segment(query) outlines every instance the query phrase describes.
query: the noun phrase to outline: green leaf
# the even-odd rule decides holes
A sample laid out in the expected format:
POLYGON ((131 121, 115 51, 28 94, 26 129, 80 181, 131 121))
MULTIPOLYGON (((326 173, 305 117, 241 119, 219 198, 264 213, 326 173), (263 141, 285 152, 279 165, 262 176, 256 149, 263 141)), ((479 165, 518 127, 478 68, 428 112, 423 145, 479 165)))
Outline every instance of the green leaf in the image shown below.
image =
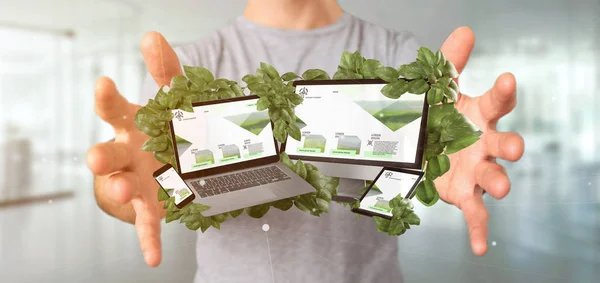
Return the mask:
POLYGON ((268 204, 262 204, 260 205, 253 206, 245 209, 248 216, 255 218, 260 218, 264 216, 269 210, 270 209, 270 205, 268 204))
POLYGON ((391 67, 382 67, 376 70, 376 72, 377 76, 383 80, 390 83, 394 83, 394 82, 398 81, 399 73, 397 70, 391 67))
POLYGON ((272 66, 263 62, 261 62, 260 65, 261 70, 266 74, 272 79, 276 79, 281 77, 280 76, 277 70, 272 66))
POLYGON ((338 68, 338 71, 334 74, 333 79, 336 80, 343 80, 362 79, 363 77, 364 76, 351 70, 344 69, 342 68, 338 68))
POLYGON ((444 66, 444 69, 443 74, 452 78, 458 78, 459 74, 454 65, 451 61, 447 60, 444 66))
POLYGON ((219 223, 222 223, 227 219, 228 213, 221 213, 223 214, 219 214, 212 216, 211 215, 211 219, 219 223))
POLYGON ((475 143, 480 139, 479 135, 471 133, 460 137, 448 142, 446 147, 445 154, 452 154, 470 146, 475 143))
POLYGON ((171 83, 170 86, 171 90, 187 90, 188 88, 188 80, 185 76, 181 75, 177 75, 179 76, 175 76, 171 79, 171 83))
POLYGON ((436 66, 436 58, 434 53, 429 49, 425 47, 421 47, 420 49, 419 47, 418 53, 417 60, 421 60, 419 61, 426 63, 431 66, 436 66))
POLYGON ((435 87, 431 87, 429 91, 427 93, 427 100, 429 105, 433 105, 437 104, 441 102, 443 97, 444 97, 443 92, 444 91, 439 88, 435 87))
POLYGON ((200 227, 202 232, 204 233, 207 229, 211 227, 212 222, 211 220, 207 218, 203 218, 201 222, 201 223, 200 227))
POLYGON ((297 125, 295 123, 292 123, 288 124, 288 134, 294 139, 298 141, 302 140, 301 139, 301 132, 297 125))
POLYGON ((340 66, 344 68, 345 69, 355 71, 358 69, 357 66, 357 56, 356 56, 352 53, 351 53, 344 51, 341 59, 340 66))
POLYGON ((328 74, 324 71, 319 69, 309 69, 302 74, 302 78, 305 80, 329 80, 330 78, 328 74))
POLYGON ((287 127, 287 125, 285 121, 283 120, 277 120, 274 125, 274 127, 273 134, 277 141, 281 142, 281 143, 285 142, 286 139, 288 134, 286 129, 287 127))
POLYGON ((312 214, 312 210, 305 205, 305 204, 300 201, 296 200, 295 202, 294 200, 294 206, 295 206, 300 210, 304 212, 312 214))
POLYGON ((276 105, 271 104, 268 110, 269 116, 271 119, 271 120, 275 122, 275 121, 280 120, 281 115, 281 111, 280 107, 274 106, 276 105))
POLYGON ((223 99, 232 98, 236 96, 234 92, 231 88, 227 87, 228 88, 221 88, 216 91, 216 95, 220 98, 218 99, 223 99))
POLYGON ((441 50, 438 50, 435 55, 436 55, 436 68, 440 69, 438 70, 443 70, 443 66, 444 66, 446 62, 446 58, 442 52, 441 50))
POLYGON ((244 96, 244 93, 240 85, 236 83, 231 85, 231 89, 234 93, 236 97, 240 97, 244 96))
POLYGON ((302 103, 304 99, 298 94, 294 92, 292 92, 286 95, 286 96, 293 105, 294 103, 294 106, 300 105, 302 103))
POLYGON ((461 137, 466 136, 473 133, 474 131, 471 127, 471 125, 466 121, 466 117, 457 111, 443 118, 440 122, 440 126, 442 127, 440 141, 443 142, 448 142, 461 137))
POLYGON ((159 188, 158 193, 158 201, 164 201, 168 199, 169 197, 169 196, 163 188, 159 188))
POLYGON ((233 218, 235 218, 242 214, 244 211, 244 209, 239 209, 237 210, 231 211, 230 214, 232 217, 233 218))
MULTIPOLYGON (((380 61, 372 59, 367 59, 360 70, 360 74, 362 74, 363 78, 368 79, 373 79, 378 78, 377 71, 379 69, 383 66, 382 65, 380 61)), ((397 77, 396 75, 397 79, 399 75, 399 72, 397 77)))
POLYGON ((164 134, 157 137, 150 137, 142 146, 142 150, 147 151, 161 151, 166 150, 168 146, 169 140, 166 134, 164 134))
POLYGON ((411 62, 413 63, 403 65, 398 69, 399 73, 399 75, 405 78, 410 80, 417 79, 421 79, 425 77, 425 72, 417 62, 411 62))
POLYGON ((425 79, 414 79, 416 80, 409 81, 407 87, 407 92, 411 93, 412 94, 421 94, 425 93, 429 90, 430 86, 429 85, 425 79))
POLYGON ((280 119, 288 123, 296 122, 294 121, 296 120, 291 118, 294 114, 292 109, 282 108, 281 109, 280 113, 281 115, 280 119))
POLYGON ((210 206, 198 203, 193 203, 189 205, 189 211, 192 213, 199 214, 211 208, 210 207, 210 206))
POLYGON ((445 104, 437 105, 430 106, 429 110, 428 119, 428 129, 439 129, 441 126, 441 121, 446 117, 454 113, 458 113, 454 106, 454 102, 449 104, 445 104))
POLYGON ((191 230, 195 230, 194 231, 200 228, 202 223, 201 221, 195 221, 197 222, 192 222, 186 223, 186 227, 191 230))
POLYGON ((252 89, 250 86, 250 85, 254 85, 256 86, 260 85, 264 83, 264 80, 261 78, 255 75, 247 74, 249 75, 245 75, 242 79, 249 87, 252 91, 252 89))
MULTIPOLYGON (((288 153, 282 152, 280 155, 280 161, 289 168, 289 169, 294 170, 294 164, 287 154, 288 153)), ((307 165, 309 165, 308 163, 307 165)))
POLYGON ((155 159, 164 164, 169 163, 170 160, 173 156, 173 154, 169 152, 163 151, 157 151, 159 152, 154 152, 153 156, 154 154, 155 159))
POLYGON ((319 211, 327 213, 328 211, 329 213, 329 204, 331 203, 323 199, 319 198, 316 199, 317 208, 319 211))
POLYGON ((317 192, 317 198, 322 199, 328 202, 330 202, 332 199, 332 195, 330 191, 326 189, 322 189, 317 192))
POLYGON ((402 219, 407 223, 411 225, 420 225, 420 218, 413 212, 407 216, 402 219))
MULTIPOLYGON (((187 97, 183 98, 182 102, 179 108, 180 109, 183 111, 190 112, 194 112, 193 110, 192 97, 187 97)), ((170 114, 173 114, 171 111, 170 114)))
POLYGON ((270 102, 268 98, 266 97, 261 97, 257 102, 257 109, 258 111, 262 111, 268 109, 270 105, 270 102))
POLYGON ((402 235, 406 230, 406 228, 404 226, 404 222, 400 219, 392 219, 389 224, 388 229, 388 234, 391 235, 402 235))
POLYGON ((203 86, 215 80, 214 75, 207 69, 202 67, 198 67, 184 66, 184 71, 189 80, 195 85, 198 86, 203 86))
POLYGON ((306 179, 307 177, 307 172, 306 168, 301 160, 298 160, 295 165, 294 170, 301 178, 306 179))
POLYGON ((432 181, 446 173, 450 168, 450 161, 447 155, 438 155, 430 158, 427 163, 427 168, 426 172, 427 176, 427 179, 432 180, 432 181))
POLYGON ((285 211, 289 210, 294 204, 294 202, 292 198, 287 198, 289 199, 284 199, 276 201, 272 203, 272 206, 280 210, 285 211))
POLYGON ((387 219, 378 216, 374 216, 372 217, 375 222, 377 229, 380 232, 387 232, 389 231, 390 221, 387 219))
POLYGON ((430 180, 424 179, 419 184, 416 189, 416 196, 419 201, 424 205, 429 207, 436 203, 439 198, 439 196, 434 183, 430 180))
POLYGON ((402 202, 402 196, 398 195, 389 201, 389 206, 392 208, 396 208, 401 206, 405 203, 402 202))
POLYGON ((454 80, 450 80, 449 84, 448 86, 458 94, 459 92, 459 88, 457 84, 454 80))
POLYGON ((155 100, 151 99, 149 99, 147 104, 148 105, 144 106, 158 111, 166 110, 167 108, 167 107, 160 104, 155 100))
POLYGON ((181 94, 177 92, 169 91, 167 94, 167 105, 169 109, 176 109, 182 98, 182 96, 181 94))
POLYGON ((405 80, 397 80, 396 82, 387 84, 381 89, 381 93, 385 96, 392 99, 398 99, 402 94, 406 93, 408 86, 405 80))
POLYGON ((165 87, 161 87, 158 91, 155 97, 155 100, 158 104, 166 109, 169 105, 168 96, 166 91, 165 93, 165 87))
POLYGON ((169 223, 175 220, 178 220, 182 215, 180 211, 178 211, 168 210, 166 214, 165 221, 167 223, 169 223))
POLYGON ((220 229, 220 223, 216 221, 215 222, 212 218, 208 218, 205 220, 209 220, 211 223, 210 222, 211 226, 212 226, 217 229, 220 229))
POLYGON ((284 74, 281 77, 283 81, 291 81, 295 79, 300 78, 298 75, 293 72, 288 72, 284 74))

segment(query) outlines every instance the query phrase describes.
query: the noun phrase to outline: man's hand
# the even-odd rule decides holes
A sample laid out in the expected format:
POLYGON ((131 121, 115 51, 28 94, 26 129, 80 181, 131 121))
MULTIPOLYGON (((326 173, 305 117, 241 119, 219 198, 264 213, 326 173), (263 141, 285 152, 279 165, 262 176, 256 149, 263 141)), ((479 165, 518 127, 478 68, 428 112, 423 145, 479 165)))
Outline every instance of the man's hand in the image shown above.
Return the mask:
MULTIPOLYGON (((134 122, 135 113, 141 106, 128 102, 118 91, 114 83, 109 78, 100 78, 97 82, 95 92, 95 110, 99 117, 111 125, 115 132, 115 141, 97 144, 88 150, 87 160, 88 166, 95 176, 95 193, 98 204, 107 213, 120 219, 135 224, 141 247, 146 263, 151 266, 159 266, 161 259, 160 222, 165 214, 157 195, 159 186, 153 178, 153 172, 162 166, 154 157, 152 152, 141 151, 141 146, 149 137, 137 129, 134 122)), ((159 33, 149 33, 143 38, 141 48, 148 70, 159 86, 170 85, 170 81, 173 76, 182 74, 180 63, 174 51, 159 33)))
MULTIPOLYGON (((509 132, 496 132, 497 121, 512 110, 516 104, 516 82, 513 74, 507 73, 500 76, 496 81, 493 87, 481 96, 473 98, 460 93, 455 107, 483 132, 479 141, 469 147, 449 156, 451 164, 450 170, 434 181, 441 199, 454 205, 463 211, 469 228, 472 250, 477 255, 484 255, 487 249, 488 221, 488 213, 482 199, 482 194, 484 190, 493 197, 500 199, 505 197, 510 189, 510 182, 505 170, 502 166, 496 163, 494 159, 499 158, 513 162, 519 160, 523 154, 524 148, 524 141, 518 134, 509 132)), ((441 49, 446 58, 454 64, 459 73, 463 70, 467 62, 474 44, 475 39, 472 31, 468 28, 463 27, 454 31, 445 42, 441 49)))

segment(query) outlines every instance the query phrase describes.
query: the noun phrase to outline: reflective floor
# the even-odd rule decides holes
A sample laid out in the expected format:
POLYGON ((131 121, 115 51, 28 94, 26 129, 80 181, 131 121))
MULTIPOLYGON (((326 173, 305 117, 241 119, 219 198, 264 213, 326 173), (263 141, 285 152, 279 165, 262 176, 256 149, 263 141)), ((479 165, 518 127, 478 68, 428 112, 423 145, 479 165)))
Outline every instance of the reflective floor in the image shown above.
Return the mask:
MULTIPOLYGON (((541 160, 527 154, 519 163, 508 167, 513 186, 508 197, 500 201, 487 197, 490 214, 489 250, 485 257, 477 257, 471 254, 465 222, 460 211, 441 202, 432 208, 416 207, 423 223, 400 238, 399 261, 407 282, 596 282, 600 275, 600 167, 596 164, 586 164, 550 155, 541 160)), ((71 199, 0 209, 0 272, 3 283, 36 282, 191 282, 195 268, 195 235, 180 225, 163 225, 164 258, 162 265, 155 269, 147 268, 140 253, 133 226, 116 221, 105 215, 95 206, 86 169, 75 164, 65 170, 76 176, 76 196, 71 199)))

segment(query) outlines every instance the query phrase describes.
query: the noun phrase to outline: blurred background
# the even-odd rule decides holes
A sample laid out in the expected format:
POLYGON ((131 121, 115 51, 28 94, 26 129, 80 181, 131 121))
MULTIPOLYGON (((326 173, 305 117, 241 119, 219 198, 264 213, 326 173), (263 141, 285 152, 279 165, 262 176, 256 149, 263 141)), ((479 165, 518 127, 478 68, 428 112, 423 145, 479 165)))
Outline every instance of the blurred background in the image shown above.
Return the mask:
MULTIPOLYGON (((0 88, 0 274, 1 282, 191 282, 195 271, 194 234, 181 225, 163 226, 163 265, 153 270, 144 265, 133 226, 111 219, 97 207, 93 197, 92 177, 85 163, 85 152, 94 143, 112 138, 112 129, 97 118, 93 110, 94 82, 101 74, 111 77, 128 100, 137 101, 146 69, 139 50, 139 41, 147 31, 158 30, 174 45, 191 42, 226 24, 242 13, 246 1, 226 1, 186 0, 172 1, 150 0, 1 0, 0 5, 0 88)), ((399 260, 407 282, 594 282, 600 277, 600 34, 600 0, 473 0, 371 1, 345 0, 340 3, 346 11, 369 21, 394 29, 414 31, 425 47, 436 50, 455 28, 466 24, 474 30, 477 40, 470 62, 461 77, 461 91, 476 97, 486 91, 503 71, 515 73, 518 84, 517 108, 500 122, 498 130, 519 132, 525 139, 526 150, 523 159, 514 164, 504 162, 512 182, 512 191, 505 200, 486 199, 490 213, 490 245, 486 257, 479 258, 472 255, 463 216, 458 210, 441 202, 432 208, 415 207, 423 220, 421 226, 400 237, 399 260)))

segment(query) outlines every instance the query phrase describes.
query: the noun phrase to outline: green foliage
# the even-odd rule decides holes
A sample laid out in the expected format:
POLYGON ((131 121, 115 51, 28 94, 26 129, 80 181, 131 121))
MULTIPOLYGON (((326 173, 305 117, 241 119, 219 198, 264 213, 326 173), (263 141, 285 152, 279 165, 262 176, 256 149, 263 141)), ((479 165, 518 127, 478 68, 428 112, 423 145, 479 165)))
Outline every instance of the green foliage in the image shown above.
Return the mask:
MULTIPOLYGON (((478 141, 482 132, 474 130, 464 116, 453 107, 460 91, 455 81, 459 74, 453 64, 445 58, 441 51, 434 52, 422 46, 415 61, 397 68, 385 66, 377 60, 364 58, 359 52, 343 52, 336 74, 331 77, 324 70, 310 69, 299 75, 293 72, 281 73, 269 64, 261 62, 254 74, 248 74, 241 79, 245 86, 224 78, 216 78, 208 69, 201 67, 184 66, 184 75, 174 77, 169 85, 159 89, 154 99, 150 99, 146 105, 137 111, 134 121, 137 128, 150 137, 141 147, 144 151, 153 152, 154 157, 163 164, 171 163, 175 168, 173 144, 169 131, 169 122, 175 117, 172 110, 177 109, 193 113, 193 103, 256 94, 259 98, 256 106, 258 111, 266 111, 274 124, 273 137, 282 144, 289 137, 301 141, 302 134, 296 123, 295 107, 303 103, 303 98, 295 92, 294 81, 299 80, 317 80, 380 79, 388 83, 381 89, 382 95, 391 99, 399 99, 406 93, 426 96, 429 108, 423 164, 425 175, 415 190, 414 196, 425 206, 434 205, 440 197, 433 181, 450 170, 450 155, 456 153, 478 141)), ((170 189, 158 190, 158 201, 164 201, 163 207, 167 212, 165 221, 169 223, 178 220, 192 230, 200 229, 204 232, 211 227, 218 229, 229 218, 239 217, 245 212, 251 218, 261 218, 273 208, 283 211, 295 208, 315 216, 329 212, 332 200, 338 193, 339 179, 325 176, 315 166, 300 161, 294 162, 283 152, 280 156, 281 162, 314 187, 316 191, 306 194, 208 217, 201 214, 210 207, 197 203, 190 203, 180 210, 174 205, 174 197, 169 197, 170 189)), ((412 202, 399 196, 390 201, 393 217, 389 219, 373 217, 379 231, 396 236, 404 234, 412 225, 420 225, 420 219, 414 212, 412 202)), ((358 201, 351 204, 343 204, 352 208, 360 206, 358 201)))
POLYGON ((411 228, 411 225, 417 226, 420 225, 420 219, 413 210, 414 207, 410 200, 399 195, 390 201, 389 204, 392 209, 392 219, 387 219, 382 217, 374 216, 373 218, 379 232, 384 232, 391 236, 397 236, 402 235, 411 228))

